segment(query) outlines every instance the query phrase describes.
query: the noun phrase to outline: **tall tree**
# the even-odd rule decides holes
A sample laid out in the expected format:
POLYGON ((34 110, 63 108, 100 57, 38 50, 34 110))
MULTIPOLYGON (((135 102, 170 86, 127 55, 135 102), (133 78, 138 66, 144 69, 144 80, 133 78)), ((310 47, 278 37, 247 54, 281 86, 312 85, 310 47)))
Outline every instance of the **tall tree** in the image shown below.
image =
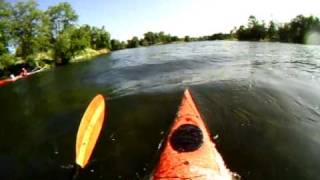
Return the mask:
POLYGON ((307 33, 311 31, 320 31, 320 22, 318 18, 313 16, 305 17, 303 15, 299 15, 292 20, 291 21, 289 25, 290 25, 290 32, 289 30, 290 41, 298 43, 303 43, 307 33))
POLYGON ((289 34, 290 32, 290 27, 288 23, 284 23, 286 24, 279 26, 278 32, 279 38, 280 41, 283 42, 287 42, 291 41, 290 38, 289 34))
POLYGON ((111 49, 113 50, 117 50, 124 49, 126 46, 124 42, 120 42, 119 40, 113 39, 111 41, 111 49))
POLYGON ((67 64, 76 54, 77 53, 83 50, 87 47, 89 47, 90 42, 86 36, 85 32, 80 28, 72 27, 72 26, 67 28, 58 35, 60 36, 57 37, 54 49, 55 51, 54 55, 56 60, 57 65, 63 64, 67 64))
POLYGON ((6 53, 8 53, 8 47, 10 39, 10 32, 11 20, 12 10, 10 4, 5 2, 6 1, 0 1, 0 55, 6 53))
POLYGON ((144 38, 148 43, 148 45, 151 45, 156 43, 156 37, 154 33, 152 32, 148 32, 144 34, 144 38))
POLYGON ((134 48, 139 47, 139 41, 138 37, 134 36, 131 40, 128 40, 127 47, 130 48, 134 48))
POLYGON ((74 31, 74 27, 73 27, 78 17, 74 10, 72 8, 70 4, 66 2, 62 3, 57 4, 59 5, 49 7, 47 11, 45 12, 48 17, 49 26, 50 42, 52 45, 54 53, 54 56, 58 64, 63 64, 68 63, 70 59, 74 54, 74 52, 68 52, 68 50, 71 50, 71 43, 70 39, 63 39, 66 38, 70 38, 72 34, 74 31), (63 46, 66 49, 62 49, 63 46))
POLYGON ((185 36, 184 39, 185 42, 190 42, 191 41, 190 36, 185 36))
POLYGON ((22 57, 25 61, 28 56, 33 54, 35 50, 36 46, 35 36, 36 37, 38 37, 40 32, 40 24, 42 15, 43 15, 41 11, 37 9, 37 3, 33 0, 29 0, 27 1, 23 1, 16 3, 13 9, 12 13, 13 17, 12 30, 15 41, 17 45, 16 52, 17 56, 18 56, 22 57))
POLYGON ((255 16, 251 16, 248 18, 248 22, 247 27, 246 27, 242 25, 236 32, 237 37, 239 40, 243 40, 258 41, 265 38, 267 33, 266 32, 265 22, 260 23, 256 18, 255 16))
POLYGON ((94 49, 98 49, 107 48, 111 49, 110 34, 105 30, 104 25, 102 28, 92 27, 91 32, 91 47, 94 49))
POLYGON ((267 30, 267 38, 268 36, 269 40, 274 41, 278 39, 277 34, 277 28, 274 22, 272 21, 270 21, 269 26, 267 30))
POLYGON ((59 34, 69 27, 75 25, 73 24, 77 21, 78 17, 76 13, 72 8, 70 4, 66 2, 62 2, 64 3, 60 3, 57 5, 49 7, 47 11, 46 12, 49 18, 50 28, 50 34, 53 41, 57 38, 59 34))

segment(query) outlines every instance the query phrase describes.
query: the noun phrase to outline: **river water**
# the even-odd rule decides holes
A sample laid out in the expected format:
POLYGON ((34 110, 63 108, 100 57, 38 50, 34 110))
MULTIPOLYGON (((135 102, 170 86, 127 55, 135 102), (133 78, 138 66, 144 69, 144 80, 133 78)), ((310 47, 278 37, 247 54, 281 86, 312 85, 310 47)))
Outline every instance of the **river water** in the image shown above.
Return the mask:
POLYGON ((219 150, 229 168, 245 179, 320 179, 320 46, 312 46, 277 43, 264 43, 221 41, 171 44, 117 51, 105 56, 101 56, 92 61, 61 67, 35 75, 0 88, 0 179, 70 179, 75 153, 74 149, 77 129, 84 110, 92 98, 99 92, 107 98, 109 113, 97 145, 88 167, 80 173, 79 179, 142 179, 148 177, 152 171, 159 155, 159 146, 174 118, 184 89, 190 88, 202 114, 205 118, 219 150))

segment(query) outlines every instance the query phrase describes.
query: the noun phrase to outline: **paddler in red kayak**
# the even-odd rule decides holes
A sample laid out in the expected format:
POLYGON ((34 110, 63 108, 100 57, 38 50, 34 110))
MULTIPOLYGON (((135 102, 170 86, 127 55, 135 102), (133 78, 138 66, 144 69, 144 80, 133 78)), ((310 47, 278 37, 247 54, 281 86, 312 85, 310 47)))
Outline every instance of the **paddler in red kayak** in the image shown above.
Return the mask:
POLYGON ((24 68, 22 68, 20 74, 20 76, 24 77, 28 76, 28 73, 26 69, 24 68))

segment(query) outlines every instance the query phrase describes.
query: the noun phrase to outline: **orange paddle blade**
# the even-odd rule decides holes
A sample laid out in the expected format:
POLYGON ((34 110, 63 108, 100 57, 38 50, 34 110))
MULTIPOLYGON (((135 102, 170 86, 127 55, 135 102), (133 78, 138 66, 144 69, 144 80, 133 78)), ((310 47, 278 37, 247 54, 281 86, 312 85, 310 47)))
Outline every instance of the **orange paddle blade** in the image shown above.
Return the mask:
POLYGON ((96 143, 100 133, 103 124, 105 112, 105 101, 103 96, 101 95, 97 95, 91 102, 87 108, 83 116, 78 130, 76 144, 76 162, 80 167, 84 168, 88 162, 96 143))

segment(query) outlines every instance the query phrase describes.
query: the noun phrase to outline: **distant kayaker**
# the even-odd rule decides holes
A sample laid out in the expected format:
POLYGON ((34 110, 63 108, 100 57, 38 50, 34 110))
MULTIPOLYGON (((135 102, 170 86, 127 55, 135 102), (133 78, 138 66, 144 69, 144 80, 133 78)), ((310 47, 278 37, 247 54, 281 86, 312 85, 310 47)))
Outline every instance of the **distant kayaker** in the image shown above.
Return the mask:
POLYGON ((20 75, 24 77, 28 75, 28 73, 26 69, 24 68, 22 68, 20 74, 20 75))

